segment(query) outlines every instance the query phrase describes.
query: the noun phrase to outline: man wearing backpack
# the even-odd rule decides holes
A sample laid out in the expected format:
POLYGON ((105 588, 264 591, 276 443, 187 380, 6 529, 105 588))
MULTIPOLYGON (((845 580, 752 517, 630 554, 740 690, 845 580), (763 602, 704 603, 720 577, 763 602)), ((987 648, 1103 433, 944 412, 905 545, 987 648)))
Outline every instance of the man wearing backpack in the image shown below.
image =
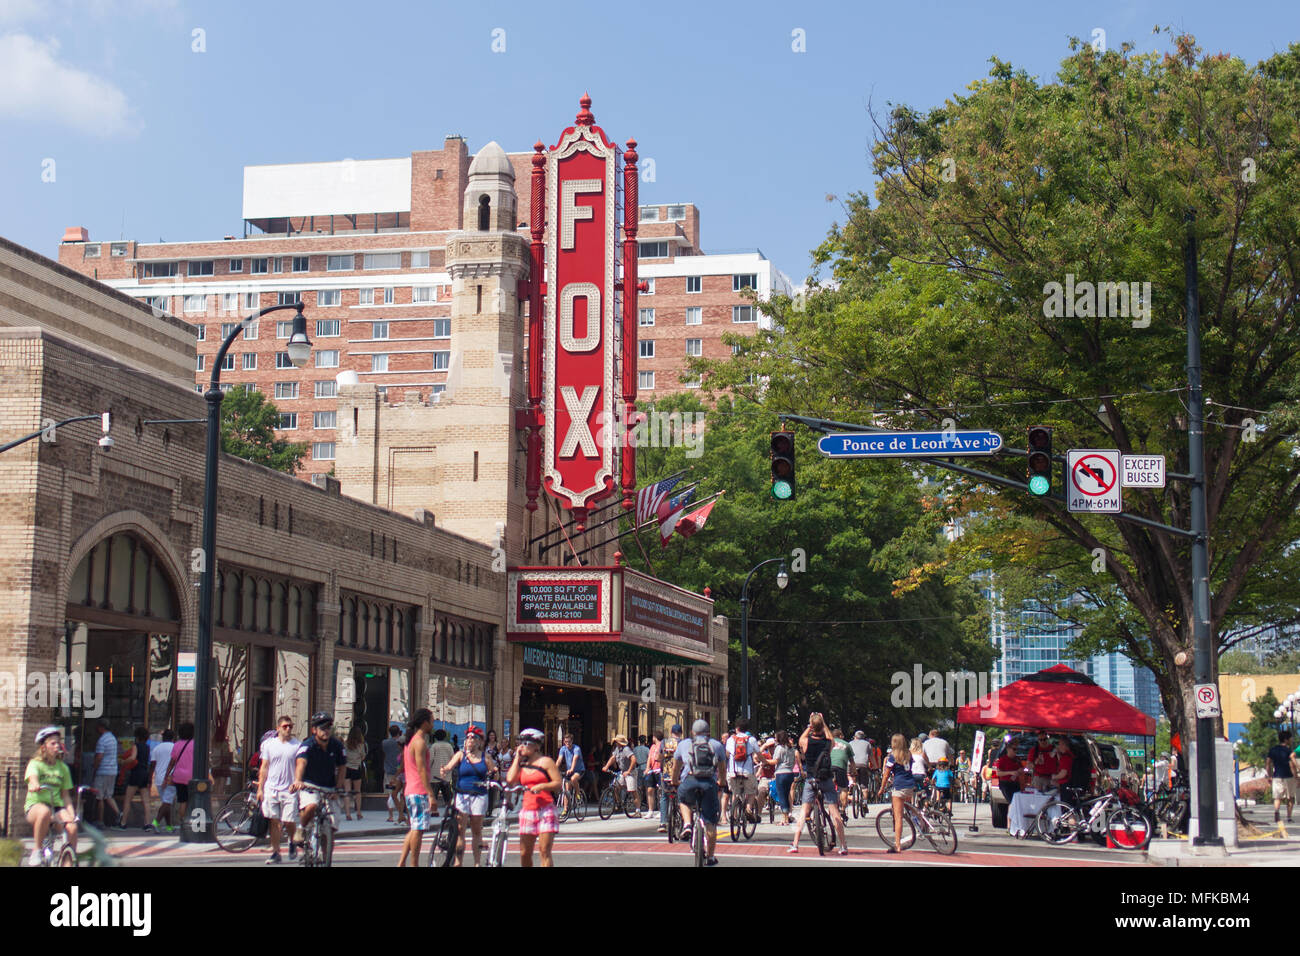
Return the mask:
MULTIPOLYGON (((678 724, 673 724, 670 729, 670 735, 662 740, 660 751, 661 776, 666 780, 675 784, 675 778, 671 772, 675 751, 682 742, 682 727, 678 724)), ((666 792, 659 804, 659 815, 660 821, 658 832, 667 833, 669 805, 666 792)))
POLYGON ((731 796, 744 802, 744 806, 751 816, 757 817, 756 797, 757 789, 755 767, 755 754, 759 748, 759 743, 749 732, 749 721, 743 718, 735 724, 735 731, 728 739, 725 745, 727 756, 727 783, 731 796))
POLYGON ((692 729, 693 737, 689 742, 683 741, 674 752, 672 780, 678 787, 678 797, 684 821, 683 839, 689 847, 693 822, 705 826, 707 865, 712 866, 717 864, 715 853, 717 837, 717 823, 720 815, 719 788, 724 782, 728 756, 721 742, 710 737, 708 723, 702 719, 695 722, 692 729), (698 803, 700 821, 693 821, 691 803, 698 803))

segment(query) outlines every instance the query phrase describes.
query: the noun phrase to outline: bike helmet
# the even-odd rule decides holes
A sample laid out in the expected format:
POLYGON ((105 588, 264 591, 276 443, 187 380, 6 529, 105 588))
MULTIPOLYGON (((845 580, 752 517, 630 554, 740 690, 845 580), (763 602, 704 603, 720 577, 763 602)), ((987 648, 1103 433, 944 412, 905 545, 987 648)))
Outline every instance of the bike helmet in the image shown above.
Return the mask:
POLYGON ((331 715, 325 712, 317 712, 312 715, 310 719, 310 727, 313 729, 324 726, 332 726, 333 722, 331 715))
POLYGON ((467 728, 466 733, 466 737, 473 736, 477 736, 483 739, 485 735, 483 729, 476 725, 470 724, 467 728))
POLYGON ((35 737, 35 743, 39 746, 47 739, 52 736, 61 736, 62 730, 60 727, 51 725, 45 727, 38 731, 35 737))
POLYGON ((518 739, 522 742, 526 742, 541 746, 545 740, 545 735, 540 730, 529 728, 522 731, 518 734, 518 739))

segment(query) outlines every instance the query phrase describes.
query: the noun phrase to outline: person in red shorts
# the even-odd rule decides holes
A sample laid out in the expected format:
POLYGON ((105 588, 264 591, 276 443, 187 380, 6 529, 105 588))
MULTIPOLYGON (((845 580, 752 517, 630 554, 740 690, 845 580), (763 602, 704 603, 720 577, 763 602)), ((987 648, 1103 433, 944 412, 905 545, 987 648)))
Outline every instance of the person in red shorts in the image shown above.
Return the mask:
POLYGON ((553 798, 562 785, 561 774, 553 759, 541 753, 545 737, 541 731, 529 728, 522 731, 518 738, 520 743, 507 778, 507 784, 521 784, 526 788, 519 817, 520 851, 521 867, 533 866, 533 847, 537 844, 544 868, 553 866, 551 848, 559 826, 553 798))

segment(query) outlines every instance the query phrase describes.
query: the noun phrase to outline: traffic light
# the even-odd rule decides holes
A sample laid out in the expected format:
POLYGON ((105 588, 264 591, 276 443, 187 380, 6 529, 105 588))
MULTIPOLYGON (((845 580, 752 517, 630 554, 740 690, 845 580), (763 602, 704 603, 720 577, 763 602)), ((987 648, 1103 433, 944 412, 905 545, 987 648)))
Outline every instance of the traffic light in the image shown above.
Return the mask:
POLYGON ((1029 490, 1031 494, 1038 496, 1048 495, 1051 489, 1053 465, 1052 460, 1052 428, 1044 426, 1033 426, 1028 429, 1027 445, 1028 457, 1027 469, 1029 490))
POLYGON ((771 432, 770 450, 771 478, 771 496, 779 500, 787 500, 793 498, 795 490, 795 464, 794 433, 786 431, 771 432))

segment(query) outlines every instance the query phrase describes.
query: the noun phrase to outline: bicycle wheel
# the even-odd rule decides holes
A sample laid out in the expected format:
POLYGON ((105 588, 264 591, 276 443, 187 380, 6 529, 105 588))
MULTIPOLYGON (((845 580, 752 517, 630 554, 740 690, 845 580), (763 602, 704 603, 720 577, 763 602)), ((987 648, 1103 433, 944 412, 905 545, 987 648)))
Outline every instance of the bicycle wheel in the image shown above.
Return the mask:
POLYGON ((574 810, 574 802, 572 794, 567 792, 563 792, 556 802, 556 808, 558 821, 562 823, 568 821, 574 810))
POLYGON ((494 867, 503 867, 507 851, 507 844, 508 840, 505 826, 494 825, 491 848, 487 865, 494 867))
MULTIPOLYGON (((894 820, 892 806, 887 806, 878 813, 875 818, 875 824, 878 835, 887 847, 893 848, 894 844, 894 820)), ((904 811, 902 822, 901 838, 898 844, 902 850, 910 849, 915 840, 915 828, 909 815, 904 811)))
POLYGON ((228 805, 220 811, 215 821, 215 839, 221 849, 233 853, 245 852, 256 843, 257 839, 252 832, 252 816, 250 807, 246 801, 238 804, 228 805))
POLYGON ((756 832, 760 815, 758 811, 751 812, 747 806, 742 805, 741 810, 741 832, 745 840, 752 840, 756 832))
POLYGON ((739 842, 740 836, 743 829, 742 814, 742 809, 737 799, 733 798, 729 806, 728 819, 730 831, 730 836, 733 843, 739 842))
POLYGON ((1150 840, 1153 827, 1145 815, 1135 807, 1124 806, 1114 810, 1107 818, 1107 828, 1113 841, 1119 848, 1140 850, 1145 849, 1150 840))
POLYGON ((1084 822, 1079 812, 1072 806, 1061 801, 1051 801, 1041 809, 1036 819, 1036 826, 1040 837, 1046 842, 1053 845, 1062 845, 1075 839, 1084 822))
POLYGON ((704 825, 697 812, 693 819, 692 842, 695 866, 700 868, 704 867, 706 860, 706 837, 704 825))
POLYGON ((927 815, 926 820, 928 826, 925 835, 932 846, 938 853, 945 855, 951 855, 955 853, 957 848, 957 835, 949 817, 943 814, 927 815))
POLYGON ((332 854, 334 842, 333 828, 327 824, 318 827, 319 838, 318 855, 318 865, 324 867, 332 867, 332 854))
POLYGON ((828 848, 827 843, 824 811, 815 803, 811 813, 813 838, 820 856, 824 856, 828 848))
POLYGON ((630 793, 624 790, 622 794, 623 798, 623 804, 622 808, 625 814, 629 818, 636 819, 641 816, 639 794, 634 792, 630 793))
POLYGON ((574 795, 574 817, 579 821, 585 820, 588 809, 588 801, 585 793, 580 788, 574 795))
POLYGON ((598 810, 601 821, 607 821, 612 817, 617 805, 617 794, 613 786, 609 785, 602 793, 600 798, 598 810))
POLYGON ((428 866, 433 867, 450 867, 455 854, 458 830, 458 821, 455 814, 449 813, 443 818, 430 847, 428 866))
POLYGON ((76 853, 71 846, 65 843, 60 850, 55 864, 59 867, 78 867, 78 861, 76 853))

